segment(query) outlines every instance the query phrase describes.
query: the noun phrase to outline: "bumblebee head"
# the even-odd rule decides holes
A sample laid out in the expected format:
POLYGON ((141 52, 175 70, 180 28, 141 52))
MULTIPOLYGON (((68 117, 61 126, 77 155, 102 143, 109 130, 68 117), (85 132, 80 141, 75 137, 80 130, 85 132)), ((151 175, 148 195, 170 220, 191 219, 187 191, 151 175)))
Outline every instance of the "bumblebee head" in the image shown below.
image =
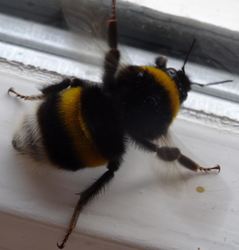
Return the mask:
POLYGON ((182 102, 187 98, 187 94, 189 90, 190 92, 192 82, 189 79, 185 71, 185 66, 188 60, 196 41, 194 38, 189 50, 186 55, 182 68, 179 70, 175 70, 177 69, 170 67, 171 68, 167 68, 167 58, 162 56, 156 58, 155 62, 156 66, 156 68, 160 69, 166 72, 170 78, 172 78, 176 84, 180 95, 180 102, 182 102))
POLYGON ((178 89, 178 90, 180 97, 180 102, 182 103, 187 97, 188 90, 189 92, 191 88, 191 82, 189 78, 185 72, 184 65, 180 70, 176 70, 176 69, 171 67, 167 68, 166 65, 167 60, 163 57, 159 57, 157 58, 156 59, 156 68, 162 70, 167 73, 167 74, 175 83, 178 89))
POLYGON ((151 140, 156 138, 160 135, 166 133, 169 125, 176 116, 179 110, 181 103, 187 98, 187 94, 191 87, 191 82, 185 72, 185 65, 192 48, 192 45, 181 69, 177 70, 176 69, 167 67, 167 59, 163 56, 156 58, 155 66, 128 66, 119 70, 116 80, 114 92, 114 99, 117 100, 122 110, 122 116, 127 132, 128 133, 135 138, 144 136, 143 137, 151 140))
POLYGON ((172 79, 173 79, 176 84, 179 91, 180 96, 180 100, 181 104, 187 97, 187 94, 190 90, 192 85, 197 85, 195 86, 203 87, 220 84, 226 83, 233 82, 233 80, 227 80, 211 82, 205 84, 190 81, 185 71, 185 66, 187 62, 195 44, 196 40, 194 39, 187 53, 182 67, 179 71, 174 68, 168 68, 166 67, 167 63, 167 58, 162 56, 157 57, 155 61, 155 65, 157 69, 162 70, 167 73, 168 76, 172 79))

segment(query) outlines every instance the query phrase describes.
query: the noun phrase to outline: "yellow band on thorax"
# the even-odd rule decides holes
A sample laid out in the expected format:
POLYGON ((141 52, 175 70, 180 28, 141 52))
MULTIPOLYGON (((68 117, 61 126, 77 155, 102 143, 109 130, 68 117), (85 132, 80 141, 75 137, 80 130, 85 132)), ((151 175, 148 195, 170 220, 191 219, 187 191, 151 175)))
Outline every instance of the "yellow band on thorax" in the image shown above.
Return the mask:
POLYGON ((168 93, 170 99, 170 103, 172 112, 173 118, 176 116, 178 111, 180 107, 179 91, 178 90, 175 82, 167 73, 162 70, 156 68, 152 66, 143 66, 142 69, 146 70, 149 74, 153 76, 157 83, 165 89, 168 93))

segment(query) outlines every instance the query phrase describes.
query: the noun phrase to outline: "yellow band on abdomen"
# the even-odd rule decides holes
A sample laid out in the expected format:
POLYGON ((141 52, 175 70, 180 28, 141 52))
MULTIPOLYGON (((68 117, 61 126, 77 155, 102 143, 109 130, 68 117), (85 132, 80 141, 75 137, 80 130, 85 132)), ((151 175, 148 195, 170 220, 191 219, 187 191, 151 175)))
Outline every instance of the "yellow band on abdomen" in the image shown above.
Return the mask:
POLYGON ((75 88, 65 89, 61 94, 59 105, 59 110, 60 116, 67 131, 69 135, 72 140, 75 150, 75 151, 79 156, 80 161, 86 166, 90 167, 94 167, 102 165, 106 163, 107 161, 98 151, 94 143, 89 130, 88 131, 87 125, 84 120, 82 115, 81 108, 81 98, 82 90, 79 86, 75 88))

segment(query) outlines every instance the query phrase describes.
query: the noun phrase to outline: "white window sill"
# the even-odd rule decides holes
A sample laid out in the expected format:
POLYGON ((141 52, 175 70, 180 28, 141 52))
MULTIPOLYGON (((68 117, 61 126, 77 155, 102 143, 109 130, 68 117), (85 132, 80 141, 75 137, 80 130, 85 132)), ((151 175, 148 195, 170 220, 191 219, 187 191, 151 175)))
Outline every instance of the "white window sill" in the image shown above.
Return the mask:
MULTIPOLYGON (((199 175, 183 170, 184 182, 179 183, 177 178, 172 180, 168 179, 168 166, 157 160, 154 155, 145 153, 130 147, 122 168, 118 171, 114 180, 106 189, 105 193, 101 195, 88 206, 81 216, 76 229, 70 240, 66 249, 151 249, 215 249, 219 250, 230 249, 238 249, 239 241, 238 219, 239 213, 238 185, 239 173, 238 162, 239 134, 213 128, 186 120, 182 117, 176 121, 173 130, 183 143, 203 164, 212 165, 220 163, 223 171, 218 175, 199 175), (197 186, 202 186, 206 189, 204 193, 199 193, 195 190, 197 186), (158 170, 161 175, 157 175, 158 170)), ((75 204, 78 198, 75 194, 91 183, 105 168, 68 173, 61 171, 55 171, 28 161, 15 153, 11 146, 11 140, 16 124, 25 105, 7 96, 6 92, 9 87, 14 87, 24 93, 36 93, 36 87, 51 81, 59 80, 60 75, 46 73, 1 62, 0 111, 1 120, 0 127, 1 140, 0 145, 0 219, 1 223, 0 244, 0 249, 38 250, 43 249, 55 249, 56 241, 61 240, 75 204)))
MULTIPOLYGON (((112 183, 101 196, 90 204, 79 219, 77 228, 71 238, 66 249, 139 249, 199 249, 238 249, 239 241, 238 215, 239 216, 238 184, 239 175, 238 162, 239 137, 238 130, 239 124, 238 87, 237 83, 239 78, 221 71, 217 71, 190 63, 186 68, 195 81, 206 82, 233 78, 235 84, 228 87, 229 96, 227 101, 217 98, 225 87, 221 86, 216 87, 215 98, 196 92, 191 92, 182 112, 173 129, 185 146, 191 150, 194 156, 209 166, 220 162, 222 169, 221 175, 198 175, 184 171, 185 182, 179 184, 177 180, 169 181, 167 172, 160 176, 155 174, 156 169, 164 172, 165 165, 150 154, 131 148, 125 158, 125 162, 112 183), (205 189, 205 193, 196 193, 195 188, 202 185, 205 189), (193 177, 187 178, 188 174, 193 177)), ((1 118, 0 129, 0 220, 1 224, 0 241, 0 249, 39 250, 56 249, 55 244, 63 235, 78 197, 74 193, 78 192, 93 181, 104 169, 87 170, 74 173, 55 171, 23 159, 14 152, 11 146, 11 138, 24 105, 6 95, 7 88, 13 87, 24 93, 36 93, 36 86, 57 81, 64 75, 72 75, 98 81, 101 76, 98 57, 97 64, 94 52, 80 48, 78 43, 74 43, 74 36, 65 31, 6 16, 0 15, 1 24, 0 63, 1 84, 0 89, 0 114, 1 118)), ((155 54, 131 48, 128 49, 132 63, 152 63, 155 54)), ((181 67, 181 61, 170 58, 169 65, 181 67)))

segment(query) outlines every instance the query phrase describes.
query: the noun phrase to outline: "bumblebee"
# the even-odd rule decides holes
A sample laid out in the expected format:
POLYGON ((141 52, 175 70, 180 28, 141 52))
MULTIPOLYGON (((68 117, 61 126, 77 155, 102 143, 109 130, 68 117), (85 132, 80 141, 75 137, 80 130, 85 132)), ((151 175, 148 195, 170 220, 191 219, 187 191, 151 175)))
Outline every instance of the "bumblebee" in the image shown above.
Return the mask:
POLYGON ((146 151, 155 152, 160 159, 167 161, 177 161, 184 167, 197 172, 208 172, 212 170, 221 170, 219 165, 207 168, 201 166, 183 154, 177 147, 160 147, 153 142, 157 139, 166 135, 169 127, 179 111, 181 105, 186 99, 192 83, 185 72, 184 68, 193 45, 188 54, 181 69, 168 68, 166 57, 157 57, 153 66, 129 66, 119 69, 120 55, 117 39, 117 25, 115 1, 113 0, 111 15, 108 22, 108 41, 109 49, 105 56, 104 67, 104 73, 101 85, 77 78, 66 79, 54 85, 50 85, 42 89, 40 95, 34 96, 26 96, 18 93, 12 88, 8 89, 9 93, 26 100, 38 100, 37 106, 31 114, 26 115, 19 130, 15 133, 12 143, 14 148, 21 153, 26 154, 39 161, 49 160, 54 165, 65 170, 74 171, 89 167, 96 167, 106 165, 107 171, 89 187, 81 193, 80 198, 76 206, 65 237, 58 247, 63 248, 75 226, 78 218, 85 205, 95 197, 113 178, 115 173, 121 165, 126 148, 127 141, 132 141, 146 151))

